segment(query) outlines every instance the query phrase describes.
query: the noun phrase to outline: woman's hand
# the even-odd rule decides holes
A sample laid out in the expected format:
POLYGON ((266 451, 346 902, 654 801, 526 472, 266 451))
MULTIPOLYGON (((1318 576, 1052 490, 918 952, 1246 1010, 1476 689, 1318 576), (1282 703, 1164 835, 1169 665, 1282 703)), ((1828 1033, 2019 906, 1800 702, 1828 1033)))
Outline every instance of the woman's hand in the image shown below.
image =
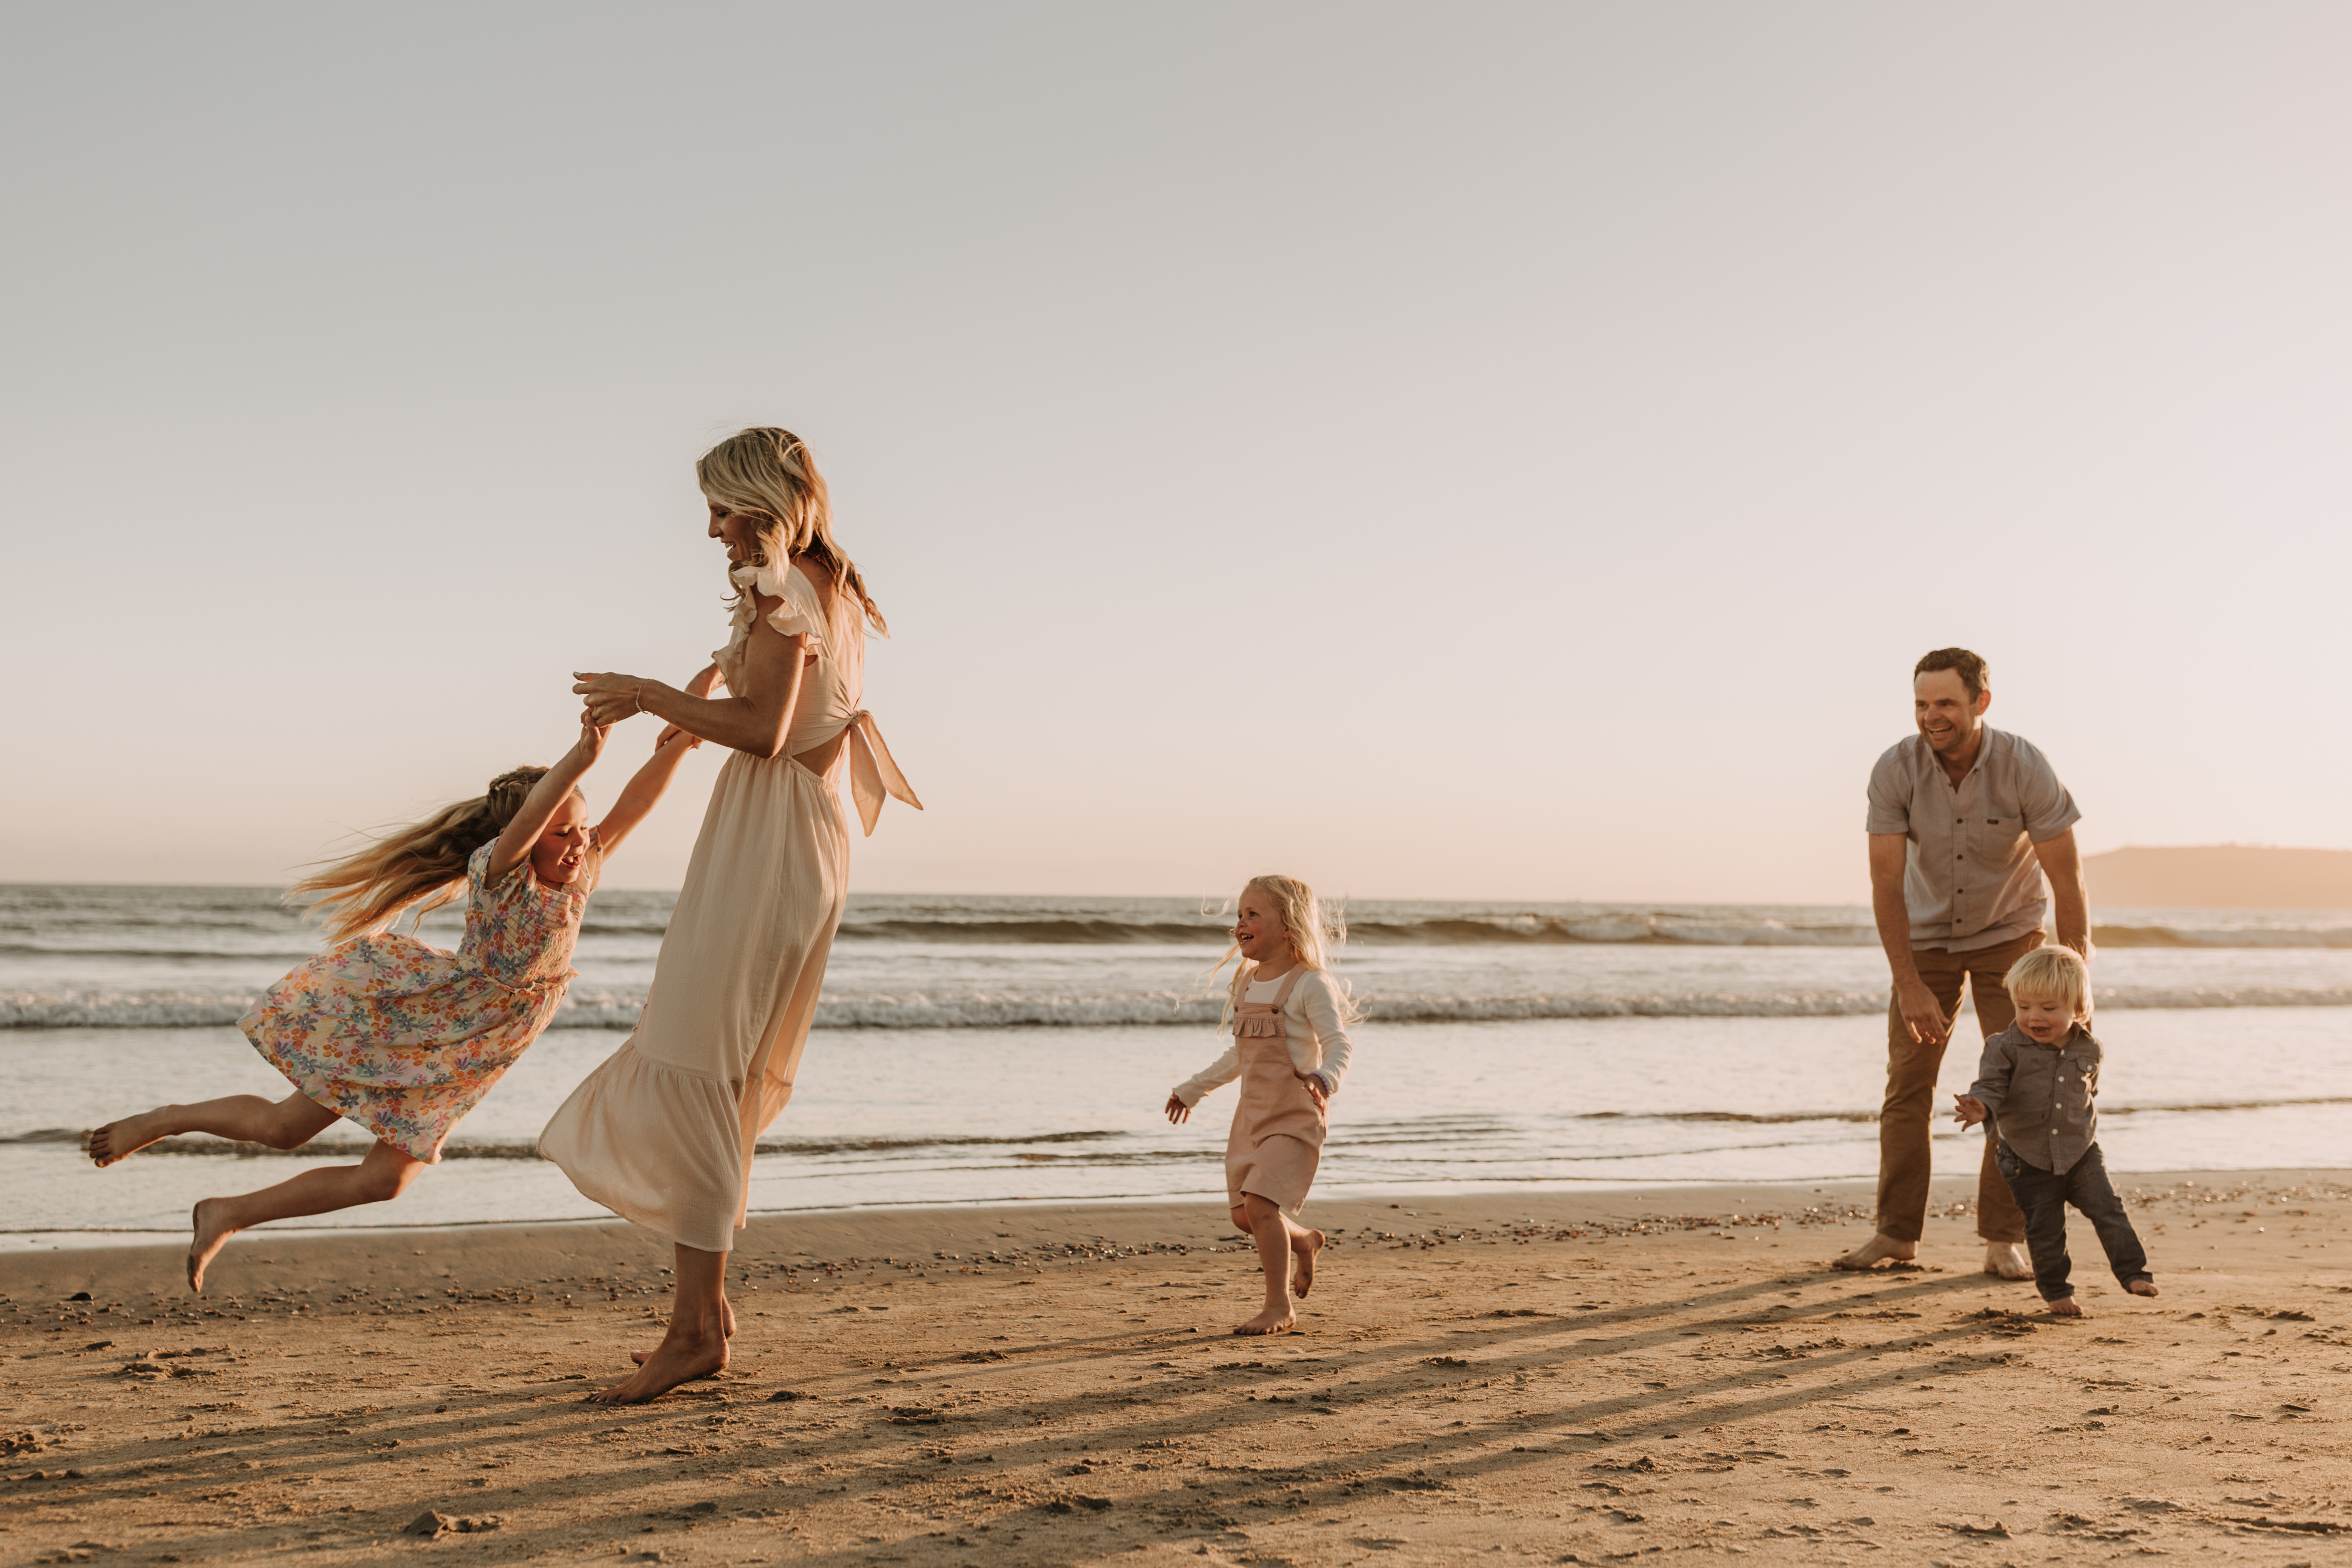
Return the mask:
POLYGON ((1308 1072, 1299 1072, 1294 1068, 1295 1075, 1302 1083, 1314 1100, 1319 1110, 1328 1110, 1328 1090, 1318 1074, 1308 1072))
POLYGON ((1184 1103, 1181 1097, 1171 1092, 1164 1109, 1167 1118, 1171 1124, 1181 1123, 1188 1121, 1192 1109, 1184 1103))
POLYGON ((607 726, 643 711, 641 679, 621 674, 575 672, 575 683, 571 690, 585 699, 585 716, 590 722, 607 726))

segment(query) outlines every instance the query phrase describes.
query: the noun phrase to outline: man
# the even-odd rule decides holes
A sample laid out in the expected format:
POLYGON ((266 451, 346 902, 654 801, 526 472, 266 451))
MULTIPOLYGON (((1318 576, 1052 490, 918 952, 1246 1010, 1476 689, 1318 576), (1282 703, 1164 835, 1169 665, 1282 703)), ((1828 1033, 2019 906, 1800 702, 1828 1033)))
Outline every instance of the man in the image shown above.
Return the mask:
MULTIPOLYGON (((1881 1159, 1875 1236, 1837 1264, 1851 1270, 1916 1257, 1931 1177, 1930 1131, 1936 1080, 1965 983, 1972 989, 1979 1026, 1987 1039, 2010 1026, 2015 1013, 2001 979, 2016 960, 2044 943, 2044 874, 2056 904, 2057 941, 2087 960, 2091 957, 2087 894, 2072 826, 2082 816, 2042 753, 2025 740, 1982 724, 1990 699, 1986 662, 1965 648, 1944 648, 1927 654, 1914 668, 1915 717, 1918 732, 1882 754, 1869 781, 1867 826, 1874 920, 1892 973, 1888 1083, 1880 1120, 1881 1159)), ((1987 1244, 1984 1271, 2016 1280, 2031 1277, 2022 1216, 1996 1167, 1988 1138, 1980 1169, 1978 1232, 1987 1244)))

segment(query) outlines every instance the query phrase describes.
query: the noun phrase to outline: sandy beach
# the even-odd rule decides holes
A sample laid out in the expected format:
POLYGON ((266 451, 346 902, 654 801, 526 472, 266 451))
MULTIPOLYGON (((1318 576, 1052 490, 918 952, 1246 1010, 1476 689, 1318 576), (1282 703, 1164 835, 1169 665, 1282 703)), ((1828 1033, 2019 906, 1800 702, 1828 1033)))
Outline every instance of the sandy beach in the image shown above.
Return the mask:
POLYGON ((2087 1322, 2042 1317, 2031 1288, 1982 1276, 1958 1182, 1940 1187, 1920 1268, 1855 1278, 1825 1266, 1865 1233, 1859 1184, 1507 1194, 1314 1205, 1335 1243, 1296 1334, 1244 1342, 1228 1334, 1256 1296, 1253 1258, 1196 1205, 894 1211, 761 1221, 739 1251, 737 1361, 727 1375, 635 1410, 583 1403, 664 1314, 663 1250, 615 1224, 242 1238, 229 1247, 201 1305, 178 1291, 174 1249, 65 1249, 5 1263, 5 1472, 0 1562, 372 1561, 412 1553, 708 1563, 1461 1563, 1475 1553, 1590 1563, 1698 1550, 1777 1562, 2084 1562, 2161 1552, 2285 1564, 2334 1558, 2352 1531, 2342 1419, 2352 1391, 2352 1183, 2329 1171, 2131 1179, 2165 1296, 2143 1304, 2084 1270, 2087 1322))

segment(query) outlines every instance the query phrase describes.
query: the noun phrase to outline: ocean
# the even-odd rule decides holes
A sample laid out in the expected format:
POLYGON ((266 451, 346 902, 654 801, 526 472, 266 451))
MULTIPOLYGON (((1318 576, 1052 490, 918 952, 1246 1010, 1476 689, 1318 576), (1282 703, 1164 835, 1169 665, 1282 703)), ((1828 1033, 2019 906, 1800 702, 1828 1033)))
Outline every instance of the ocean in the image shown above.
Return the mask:
MULTIPOLYGON (((1874 1174, 1887 984, 1867 910, 1859 907, 1664 906, 1356 900, 1339 968, 1364 1006, 1355 1066, 1334 1111, 1318 1191, 1407 1194, 1532 1185, 1848 1179, 1874 1174)), ((750 1205, 763 1213, 883 1205, 1197 1198, 1215 1208, 1230 1090, 1174 1128, 1160 1113, 1170 1087, 1218 1055, 1217 1001, 1202 982, 1223 948, 1218 911, 1179 900, 859 895, 850 901, 794 1100, 761 1145, 750 1205)), ((205 1138, 99 1173, 78 1152, 81 1130, 159 1101, 288 1090, 233 1026, 256 992, 319 946, 318 930, 268 889, 0 885, 0 1245, 47 1247, 181 1232, 196 1197, 261 1185, 364 1146, 358 1129, 340 1123, 300 1154, 248 1155, 205 1138)), ((2102 1142, 2116 1172, 2343 1166, 2352 1154, 2352 911, 2099 910, 2095 984, 2105 1045, 2102 1142)), ((431 1226, 599 1215, 532 1148, 539 1129, 572 1086, 625 1039, 649 981, 674 895, 611 889, 592 901, 567 1004, 552 1027, 453 1135, 444 1161, 398 1201, 301 1223, 302 1226, 431 1226)), ((1978 1031, 1964 1018, 1942 1074, 1947 1097, 1973 1077, 1978 1031)), ((1976 1134, 1938 1133, 1939 1169, 1973 1170, 1976 1134)), ((425 939, 455 946, 461 919, 451 910, 424 921, 425 939)))

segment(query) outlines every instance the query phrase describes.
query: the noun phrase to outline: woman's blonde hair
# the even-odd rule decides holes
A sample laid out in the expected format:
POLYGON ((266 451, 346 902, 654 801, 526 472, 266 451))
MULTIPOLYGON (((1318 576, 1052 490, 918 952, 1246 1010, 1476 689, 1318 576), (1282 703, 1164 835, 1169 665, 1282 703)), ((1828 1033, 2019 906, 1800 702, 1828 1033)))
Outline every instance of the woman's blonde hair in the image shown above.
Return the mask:
POLYGON ((289 901, 309 896, 313 908, 322 914, 332 940, 341 941, 382 929, 406 912, 424 913, 461 898, 470 857, 483 845, 495 840, 520 809, 532 789, 549 770, 526 765, 492 779, 484 795, 444 807, 423 821, 385 835, 357 854, 331 865, 294 885, 286 895, 289 901))
POLYGON ((2079 1021, 2086 1016, 2088 994, 2087 970, 2080 956, 2063 946, 2047 945, 2024 954, 2006 973, 2002 985, 2012 1000, 2021 994, 2062 1001, 2069 1004, 2073 1017, 2079 1021))
MULTIPOLYGON (((1348 941, 1344 904, 1322 902, 1307 884, 1290 877, 1269 874, 1252 878, 1235 899, 1235 907, 1253 891, 1264 892, 1276 905, 1298 967, 1330 973, 1333 955, 1348 941)), ((1240 962, 1240 947, 1235 942, 1203 978, 1204 984, 1229 963, 1234 963, 1234 973, 1227 990, 1222 1026, 1230 1026, 1234 1010, 1242 999, 1252 973, 1251 966, 1240 962)), ((1334 986, 1343 1023, 1353 1024, 1359 1016, 1349 986, 1336 979, 1334 986)))
POLYGON ((795 555, 810 555, 831 569, 836 586, 856 595, 872 629, 887 637, 888 626, 857 568, 834 539, 828 489, 805 444, 790 432, 778 427, 750 427, 716 445, 697 462, 698 483, 706 497, 732 510, 761 517, 751 564, 782 568, 795 555))

